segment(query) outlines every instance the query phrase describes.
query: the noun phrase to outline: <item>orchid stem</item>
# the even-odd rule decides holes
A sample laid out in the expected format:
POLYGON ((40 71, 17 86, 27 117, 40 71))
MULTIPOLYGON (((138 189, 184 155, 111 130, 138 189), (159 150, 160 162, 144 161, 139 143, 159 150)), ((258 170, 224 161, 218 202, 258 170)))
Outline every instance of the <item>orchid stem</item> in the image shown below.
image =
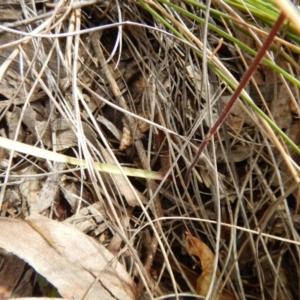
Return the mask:
POLYGON ((234 92, 230 100, 223 110, 216 122, 205 137, 200 145, 194 158, 185 175, 185 183, 188 184, 189 179, 191 171, 197 164, 200 158, 202 152, 205 147, 211 138, 215 133, 219 127, 224 121, 230 110, 238 98, 240 94, 252 75, 255 70, 257 66, 263 58, 265 54, 272 42, 277 33, 285 18, 285 14, 281 12, 278 18, 274 24, 271 30, 264 43, 242 78, 237 88, 234 92))

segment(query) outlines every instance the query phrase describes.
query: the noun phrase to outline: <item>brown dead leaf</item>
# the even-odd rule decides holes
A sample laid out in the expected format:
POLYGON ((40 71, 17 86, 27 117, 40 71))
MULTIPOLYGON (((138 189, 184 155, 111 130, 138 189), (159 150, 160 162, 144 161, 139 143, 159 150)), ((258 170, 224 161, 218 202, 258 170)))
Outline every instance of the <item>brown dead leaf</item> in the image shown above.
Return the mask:
POLYGON ((0 247, 12 253, 26 261, 40 274, 46 278, 49 282, 55 286, 62 297, 69 299, 76 296, 76 299, 96 299, 111 300, 116 299, 129 300, 136 299, 136 286, 129 275, 115 257, 103 246, 70 225, 63 224, 46 218, 34 213, 26 221, 6 218, 0 218, 0 247))
POLYGON ((19 107, 15 107, 13 111, 12 112, 8 111, 6 112, 5 117, 7 123, 8 129, 8 137, 11 139, 15 139, 15 135, 17 130, 18 130, 17 135, 17 141, 23 142, 21 141, 23 141, 25 137, 25 133, 22 127, 20 126, 18 126, 20 120, 21 110, 19 107))
POLYGON ((62 180, 66 178, 62 178, 60 185, 61 189, 61 191, 68 202, 71 208, 71 212, 75 213, 77 210, 78 206, 81 201, 80 200, 80 191, 78 186, 75 181, 66 180, 62 180))
MULTIPOLYGON (((18 34, 7 32, 3 32, 0 36, 0 45, 9 44, 13 46, 6 47, 0 51, 0 63, 1 65, 5 63, 8 65, 9 69, 14 71, 18 74, 22 73, 23 74, 27 73, 28 68, 32 68, 31 62, 32 62, 34 57, 39 62, 33 64, 37 72, 40 72, 41 68, 44 67, 45 53, 51 53, 51 58, 47 66, 53 71, 51 76, 63 78, 66 76, 66 72, 64 68, 58 68, 61 61, 59 56, 55 51, 53 52, 50 51, 53 42, 48 39, 42 39, 40 46, 35 43, 30 39, 26 41, 23 40, 22 47, 22 52, 18 46, 11 42, 15 42, 21 39, 18 34), (7 63, 6 61, 14 49, 21 53, 20 55, 16 55, 12 60, 7 63), (23 50, 29 59, 29 61, 24 57, 23 50), (39 51, 38 56, 36 51, 39 51)), ((27 31, 25 27, 19 27, 20 31, 21 30, 27 31)), ((63 42, 59 46, 64 47, 63 42)), ((29 72, 30 76, 33 72, 29 72)), ((45 74, 42 75, 45 77, 45 74)))
MULTIPOLYGON (((150 127, 150 124, 142 120, 138 119, 137 122, 138 130, 139 128, 140 132, 144 133, 148 131, 150 127)), ((142 113, 139 113, 139 117, 140 116, 144 118, 148 118, 149 116, 149 114, 144 112, 140 112, 142 113)))
POLYGON ((56 162, 53 165, 51 172, 52 174, 48 176, 46 181, 40 191, 38 197, 35 202, 34 202, 30 204, 30 208, 31 212, 40 212, 44 211, 50 207, 56 201, 59 196, 59 192, 60 188, 59 184, 60 182, 60 177, 62 176, 60 172, 64 169, 65 165, 64 163, 56 162))
MULTIPOLYGON (((198 239, 194 237, 188 232, 186 232, 186 247, 189 255, 193 255, 197 256, 200 260, 202 269, 201 275, 198 277, 196 290, 198 294, 202 296, 206 296, 210 286, 211 282, 213 279, 213 270, 214 260, 215 256, 208 246, 198 239)), ((220 273, 218 269, 216 276, 219 277, 220 273)), ((220 299, 216 295, 213 299, 220 299)))
POLYGON ((230 129, 236 130, 236 131, 241 129, 243 125, 244 121, 243 122, 243 118, 237 116, 231 115, 227 118, 226 122, 230 129))
MULTIPOLYGON (((231 153, 231 158, 233 162, 240 162, 246 159, 252 155, 251 151, 249 151, 249 147, 248 147, 244 145, 237 144, 237 145, 232 146, 231 153)), ((226 161, 226 158, 224 156, 224 152, 220 145, 219 144, 216 148, 216 152, 217 160, 218 162, 222 162, 226 161)))
MULTIPOLYGON (((237 101, 236 101, 230 111, 230 115, 226 121, 226 124, 227 122, 229 126, 233 126, 234 125, 233 120, 235 123, 235 120, 231 118, 233 117, 237 117, 239 118, 238 123, 235 127, 236 127, 240 128, 237 126, 244 124, 242 123, 246 123, 250 125, 254 125, 254 123, 253 121, 248 114, 244 111, 242 102, 239 100, 237 101)), ((221 97, 222 105, 225 107, 227 105, 231 98, 231 96, 223 96, 221 97)))
MULTIPOLYGON (((46 120, 43 120, 43 118, 37 111, 41 112, 41 107, 34 109, 34 104, 30 105, 32 106, 27 106, 24 113, 24 116, 22 121, 33 134, 36 134, 36 130, 38 134, 38 135, 41 139, 44 145, 49 149, 52 145, 51 136, 51 132, 50 127, 46 120)), ((40 106, 37 102, 35 106, 40 106)))
POLYGON ((122 134, 120 142, 119 150, 122 151, 126 150, 126 148, 132 144, 132 135, 130 130, 128 126, 125 121, 121 120, 123 121, 123 127, 122 134))
POLYGON ((142 94, 146 87, 146 81, 142 74, 136 74, 133 79, 131 79, 128 85, 132 96, 134 100, 138 99, 138 97, 142 94))
MULTIPOLYGON (((200 92, 202 97, 206 97, 205 96, 204 84, 202 84, 202 78, 201 71, 199 71, 199 69, 193 65, 188 65, 186 68, 186 72, 188 77, 192 78, 193 82, 195 86, 200 92)), ((210 90, 210 94, 213 95, 213 86, 211 85, 209 86, 210 90)))
POLYGON ((292 123, 292 119, 290 103, 290 97, 288 93, 287 89, 284 84, 280 85, 279 86, 278 95, 273 100, 271 104, 271 112, 274 120, 277 126, 282 129, 290 129, 290 127, 292 123))
POLYGON ((6 149, 2 147, 0 147, 0 168, 3 169, 7 168, 7 166, 9 162, 8 158, 9 156, 9 151, 6 149))
MULTIPOLYGON (((205 297, 208 291, 212 280, 215 280, 215 283, 219 280, 220 272, 218 268, 216 274, 216 279, 213 278, 213 268, 215 256, 208 246, 197 238, 192 236, 189 232, 186 232, 186 244, 187 252, 191 255, 197 256, 200 260, 201 266, 202 271, 199 277, 197 278, 196 291, 198 294, 205 297)), ((236 299, 233 294, 229 291, 224 289, 221 293, 218 291, 218 287, 215 287, 212 295, 210 299, 215 300, 232 300, 236 299)), ((222 281, 219 283, 222 285, 222 281)))
MULTIPOLYGON (((64 119, 60 118, 57 119, 56 119, 51 123, 51 127, 54 132, 56 132, 56 149, 57 151, 61 151, 68 148, 76 146, 78 143, 76 134, 72 128, 70 127, 70 123, 64 119)), ((84 132, 84 136, 96 147, 97 147, 97 143, 95 134, 91 128, 87 123, 83 122, 82 123, 82 127, 84 132)))
MULTIPOLYGON (((32 292, 32 284, 30 280, 26 283, 21 279, 25 277, 24 276, 25 267, 26 263, 24 261, 13 255, 4 253, 1 257, 1 263, 2 267, 0 271, 0 299, 11 299, 12 296, 27 296, 33 293, 26 293, 26 291, 31 290, 32 292), (20 291, 20 283, 23 282, 22 289, 20 291), (16 294, 16 289, 18 291, 16 294)), ((33 271, 31 268, 30 272, 32 275, 33 271)))
MULTIPOLYGON (((121 244, 123 243, 123 239, 122 236, 117 233, 116 233, 111 240, 107 248, 112 254, 117 255, 121 248, 121 244)), ((123 227, 123 228, 127 228, 129 231, 130 225, 130 220, 132 213, 133 209, 132 207, 128 207, 126 210, 127 214, 122 217, 120 221, 123 227)))
MULTIPOLYGON (((10 209, 16 209, 21 206, 22 201, 19 194, 17 186, 12 186, 5 189, 5 193, 3 201, 3 204, 4 204, 10 209)), ((2 209, 4 209, 4 208, 2 205, 2 209)))
POLYGON ((32 175, 32 177, 30 178, 25 178, 23 184, 22 182, 19 186, 19 191, 24 202, 25 201, 30 206, 34 205, 37 202, 41 188, 42 188, 41 183, 38 178, 37 178, 33 176, 38 174, 38 169, 34 166, 32 165, 19 171, 20 176, 24 174, 28 175, 32 175))
MULTIPOLYGON (((103 221, 106 216, 106 211, 102 202, 99 201, 87 207, 82 208, 78 213, 63 221, 63 223, 70 224, 74 226, 80 231, 85 233, 98 230, 97 229, 99 223, 101 225, 105 228, 103 230, 107 229, 107 224, 103 221)), ((95 235, 97 236, 96 232, 95 235)))

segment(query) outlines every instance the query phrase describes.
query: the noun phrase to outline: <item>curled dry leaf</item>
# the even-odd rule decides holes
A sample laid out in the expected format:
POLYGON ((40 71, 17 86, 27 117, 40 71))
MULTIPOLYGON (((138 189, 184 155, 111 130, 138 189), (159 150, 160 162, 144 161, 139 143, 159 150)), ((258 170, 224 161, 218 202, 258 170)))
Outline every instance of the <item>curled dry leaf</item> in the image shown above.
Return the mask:
MULTIPOLYGON (((216 274, 216 279, 213 278, 214 273, 213 268, 215 256, 208 246, 197 238, 192 236, 189 232, 186 232, 186 244, 187 252, 191 255, 197 256, 200 260, 201 266, 202 271, 200 275, 197 279, 196 290, 197 293, 202 296, 206 296, 213 279, 215 283, 219 280, 220 272, 218 268, 216 274)), ((221 293, 215 285, 213 292, 214 291, 210 299, 215 300, 236 300, 235 296, 229 291, 224 289, 221 293)), ((220 285, 223 285, 221 280, 220 285)))
MULTIPOLYGON (((138 130, 139 128, 140 132, 144 133, 148 131, 150 127, 149 123, 146 122, 142 120, 138 119, 137 122, 138 130)), ((149 117, 148 113, 142 112, 138 114, 140 115, 138 116, 144 117, 142 118, 147 118, 149 117)))
POLYGON ((14 254, 27 262, 40 274, 56 287, 61 296, 70 299, 73 297, 77 299, 96 299, 111 300, 116 299, 129 300, 136 299, 136 287, 130 276, 119 262, 117 258, 110 253, 106 248, 70 225, 63 224, 46 218, 34 213, 26 221, 6 218, 0 218, 0 247, 14 254))
POLYGON ((120 143, 119 150, 123 151, 127 149, 126 148, 132 144, 132 135, 130 130, 128 126, 125 121, 121 120, 123 121, 123 129, 121 138, 120 143))
MULTIPOLYGON (((201 273, 197 280, 196 292, 202 296, 206 296, 208 292, 212 280, 214 280, 213 275, 214 275, 213 268, 215 255, 213 253, 206 244, 201 241, 195 237, 194 237, 188 232, 186 232, 186 247, 189 254, 196 256, 200 259, 202 272, 201 273)), ((218 294, 214 294, 211 299, 215 300, 220 299, 218 294)), ((215 281, 217 281, 220 273, 218 269, 216 274, 217 278, 215 281)))

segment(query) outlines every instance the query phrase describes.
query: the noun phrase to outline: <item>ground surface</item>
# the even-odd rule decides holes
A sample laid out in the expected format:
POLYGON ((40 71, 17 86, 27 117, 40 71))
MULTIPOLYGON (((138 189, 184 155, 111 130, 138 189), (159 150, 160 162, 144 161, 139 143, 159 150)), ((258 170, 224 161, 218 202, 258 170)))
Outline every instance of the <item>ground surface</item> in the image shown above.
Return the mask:
MULTIPOLYGON (((181 13, 156 3, 150 6, 187 37, 184 25, 195 38, 185 43, 171 34, 171 29, 138 2, 97 1, 52 5, 47 2, 16 4, 1 4, 7 13, 0 21, 7 28, 0 36, 1 85, 1 137, 20 142, 13 153, 2 139, 0 151, 2 184, 1 191, 2 264, 0 268, 0 298, 55 295, 53 284, 64 298, 96 299, 100 292, 104 299, 146 299, 181 294, 182 299, 191 299, 187 294, 210 295, 211 299, 273 299, 297 299, 299 292, 299 242, 299 158, 245 102, 240 101, 233 109, 207 147, 187 183, 184 176, 196 153, 197 147, 230 98, 231 87, 208 63, 221 64, 232 79, 239 81, 253 56, 219 35, 211 26, 207 33, 204 26, 181 13), (105 173, 93 166, 96 162, 144 170, 141 176, 116 175, 106 166, 105 173), (86 166, 77 161, 58 161, 42 149, 86 160, 86 166), (34 154, 24 144, 40 149, 34 154), (202 60, 204 40, 207 58, 202 60), (201 57, 194 50, 191 43, 200 50, 201 57), (157 179, 144 179, 152 175, 157 179)), ((269 65, 261 64, 246 89, 251 98, 296 144, 300 144, 299 93, 294 84, 275 73, 269 65)), ((278 42, 267 57, 296 78, 298 73, 297 57, 287 45, 279 51, 278 42)), ((260 46, 257 40, 211 13, 209 23, 229 32, 252 49, 257 50, 260 46)), ((214 9, 254 24, 249 15, 240 10, 228 12, 223 1, 214 1, 214 9)), ((205 9, 175 1, 184 10, 205 19, 205 9)), ((282 33, 283 39, 297 45, 282 33)), ((264 30, 268 33, 268 26, 262 23, 264 30)), ((257 35, 261 41, 265 35, 257 35)))

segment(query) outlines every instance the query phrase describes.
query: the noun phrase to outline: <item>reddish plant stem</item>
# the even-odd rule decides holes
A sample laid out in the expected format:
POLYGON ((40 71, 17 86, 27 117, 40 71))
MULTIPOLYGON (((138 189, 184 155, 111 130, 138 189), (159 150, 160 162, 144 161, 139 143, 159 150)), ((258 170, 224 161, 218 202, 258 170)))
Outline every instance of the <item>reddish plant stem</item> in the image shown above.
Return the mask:
POLYGON ((264 43, 242 78, 237 88, 234 92, 230 100, 223 110, 216 122, 205 137, 200 145, 196 154, 194 158, 185 175, 185 183, 188 184, 190 174, 192 170, 198 162, 200 158, 202 152, 205 147, 211 138, 215 133, 219 127, 224 121, 230 110, 234 104, 243 89, 252 75, 257 66, 260 62, 264 56, 267 50, 271 44, 276 34, 279 29, 285 18, 285 14, 281 12, 277 20, 273 26, 271 30, 264 43))
POLYGON ((159 157, 161 166, 161 170, 163 174, 167 173, 171 167, 170 162, 169 156, 169 152, 168 145, 163 133, 160 129, 158 129, 158 133, 154 135, 155 145, 157 151, 160 151, 159 157))

